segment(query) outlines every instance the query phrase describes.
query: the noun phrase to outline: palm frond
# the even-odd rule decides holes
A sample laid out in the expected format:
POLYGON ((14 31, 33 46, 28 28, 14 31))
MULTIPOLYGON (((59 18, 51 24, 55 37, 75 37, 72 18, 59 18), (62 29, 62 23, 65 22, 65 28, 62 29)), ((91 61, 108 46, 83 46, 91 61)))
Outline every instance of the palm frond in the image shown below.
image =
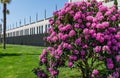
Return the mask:
POLYGON ((0 3, 10 3, 12 1, 10 0, 0 0, 0 3))

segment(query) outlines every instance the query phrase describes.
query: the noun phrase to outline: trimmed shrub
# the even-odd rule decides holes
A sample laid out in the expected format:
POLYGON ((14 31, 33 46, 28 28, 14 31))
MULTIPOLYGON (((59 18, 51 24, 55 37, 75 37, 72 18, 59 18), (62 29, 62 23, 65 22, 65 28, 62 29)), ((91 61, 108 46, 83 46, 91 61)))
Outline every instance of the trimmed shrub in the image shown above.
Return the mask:
POLYGON ((40 69, 35 69, 34 71, 39 78, 44 78, 48 77, 53 78, 57 78, 59 73, 60 73, 58 69, 58 68, 66 65, 71 68, 74 68, 80 70, 80 76, 83 78, 119 78, 120 76, 120 26, 118 26, 120 22, 120 10, 117 10, 113 4, 113 6, 109 8, 103 5, 102 6, 102 2, 97 2, 96 0, 93 0, 89 1, 83 1, 79 2, 65 3, 65 5, 62 9, 58 10, 53 13, 53 17, 50 20, 51 28, 49 28, 49 35, 46 39, 50 46, 45 49, 44 49, 39 58, 40 58, 40 69))

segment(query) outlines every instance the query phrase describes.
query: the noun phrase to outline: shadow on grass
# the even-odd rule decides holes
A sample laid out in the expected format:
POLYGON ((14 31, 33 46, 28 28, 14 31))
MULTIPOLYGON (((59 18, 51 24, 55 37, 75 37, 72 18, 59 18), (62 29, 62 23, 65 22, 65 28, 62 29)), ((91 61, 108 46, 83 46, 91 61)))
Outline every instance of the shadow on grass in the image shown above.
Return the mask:
POLYGON ((0 58, 6 56, 21 56, 22 54, 10 53, 0 53, 0 58))
MULTIPOLYGON (((15 46, 7 46, 6 49, 9 48, 13 48, 15 46)), ((3 49, 3 46, 0 46, 1 49, 3 49)))
POLYGON ((26 53, 25 54, 23 53, 24 54, 20 53, 22 54, 18 53, 20 54, 14 53, 0 53, 0 59, 1 57, 10 56, 18 56, 31 55, 40 55, 38 54, 33 54, 31 53, 32 54, 26 53))
POLYGON ((81 78, 83 77, 77 76, 71 76, 68 78, 81 78))
POLYGON ((36 54, 30 53, 26 53, 22 55, 39 55, 41 54, 36 54))

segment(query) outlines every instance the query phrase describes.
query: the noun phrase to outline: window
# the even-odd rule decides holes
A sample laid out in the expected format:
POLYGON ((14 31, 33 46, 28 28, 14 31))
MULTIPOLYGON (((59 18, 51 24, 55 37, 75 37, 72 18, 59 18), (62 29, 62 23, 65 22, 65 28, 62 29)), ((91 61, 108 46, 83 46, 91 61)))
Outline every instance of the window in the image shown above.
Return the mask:
POLYGON ((15 32, 13 32, 13 36, 15 36, 15 32))
POLYGON ((17 31, 18 37, 19 35, 19 31, 17 31))
POLYGON ((30 36, 32 33, 32 29, 30 27, 30 36))
POLYGON ((31 28, 31 35, 35 34, 35 28, 31 28))
POLYGON ((34 30, 33 34, 35 34, 35 27, 32 29, 34 30))
POLYGON ((25 35, 29 35, 29 29, 25 29, 25 35))
POLYGON ((23 30, 25 31, 25 35, 27 35, 27 29, 23 30))
POLYGON ((6 37, 8 37, 8 33, 7 32, 6 37))
POLYGON ((20 30, 20 36, 24 35, 23 34, 23 30, 20 30))
POLYGON ((111 1, 115 1, 113 0, 104 0, 106 3, 111 1))
POLYGON ((19 31, 16 31, 16 36, 19 36, 19 31))
POLYGON ((29 30, 27 29, 25 29, 25 35, 28 35, 29 33, 28 34, 29 30))
POLYGON ((39 34, 39 27, 37 27, 37 34, 39 34))
POLYGON ((50 24, 48 24, 48 29, 50 26, 50 24))
POLYGON ((7 37, 11 36, 10 35, 10 33, 8 33, 7 37))
POLYGON ((30 35, 32 35, 32 28, 30 28, 30 35))
POLYGON ((12 37, 12 31, 10 34, 10 37, 12 37))
POLYGON ((50 29, 50 24, 48 24, 47 33, 49 32, 48 29, 49 27, 50 29))
POLYGON ((46 23, 45 28, 45 33, 46 33, 48 28, 46 23))
POLYGON ((42 27, 40 29, 40 33, 43 33, 43 25, 39 27, 42 27))
POLYGON ((42 34, 43 32, 43 26, 41 28, 42 30, 42 34))
POLYGON ((41 32, 41 26, 39 26, 39 35, 41 32))
POLYGON ((27 29, 27 35, 29 35, 29 29, 27 29))
POLYGON ((17 30, 15 33, 15 36, 17 36, 17 30))

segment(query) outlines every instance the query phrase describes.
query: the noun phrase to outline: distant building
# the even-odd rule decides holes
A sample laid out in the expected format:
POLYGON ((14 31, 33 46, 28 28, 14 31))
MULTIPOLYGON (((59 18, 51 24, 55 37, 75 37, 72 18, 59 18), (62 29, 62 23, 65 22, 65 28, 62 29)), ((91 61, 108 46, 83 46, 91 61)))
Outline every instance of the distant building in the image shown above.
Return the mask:
MULTIPOLYGON (((68 0, 68 2, 72 2, 81 1, 88 1, 86 0, 68 0)), ((108 2, 113 1, 115 0, 98 0, 96 1, 108 2)))
MULTIPOLYGON (((109 6, 109 7, 113 5, 114 4, 114 0, 96 0, 98 1, 102 1, 104 5, 109 6)), ((74 2, 83 1, 83 0, 72 0, 68 0, 68 2, 74 2)), ((118 0, 118 7, 120 10, 120 1, 118 0)), ((86 1, 88 0, 84 0, 84 1, 86 1)))
POLYGON ((50 26, 49 22, 49 18, 41 20, 40 20, 36 22, 33 22, 29 24, 26 24, 22 26, 16 28, 10 29, 6 31, 7 37, 21 36, 28 35, 42 34, 48 32, 48 30, 47 30, 50 26))
MULTIPOLYGON (((47 32, 47 28, 50 27, 49 22, 49 18, 45 19, 47 20, 42 19, 44 20, 40 20, 36 22, 31 22, 33 23, 28 24, 18 27, 11 29, 11 28, 6 31, 7 37, 19 36, 26 35, 40 34, 41 33, 47 32)), ((96 0, 98 1, 102 1, 104 5, 108 6, 112 6, 114 4, 114 0, 96 0)), ((80 1, 84 1, 82 0, 68 0, 68 2, 73 2, 80 1)), ((120 1, 118 1, 118 5, 120 9, 120 1)))
POLYGON ((2 41, 1 36, 2 38, 2 24, 0 24, 0 44, 2 41))
MULTIPOLYGON (((45 41, 44 43, 43 37, 44 37, 46 32, 48 32, 48 30, 46 30, 50 27, 49 20, 51 18, 46 18, 46 9, 45 11, 45 18, 42 20, 38 20, 36 17, 36 22, 31 22, 31 17, 30 19, 30 23, 28 24, 27 25, 24 20, 24 24, 26 25, 19 26, 19 28, 16 24, 17 27, 16 28, 11 28, 11 26, 9 28, 6 32, 6 38, 7 36, 6 41, 8 44, 17 44, 32 45, 44 45, 45 41)), ((114 0, 97 0, 99 1, 103 1, 103 4, 107 6, 112 6, 114 4, 114 0)), ((83 1, 81 0, 68 0, 68 2, 83 1)), ((2 31, 2 25, 0 25, 0 34, 2 31)), ((120 7, 120 0, 118 3, 119 9, 120 7)), ((21 23, 19 24, 21 25, 21 23)), ((15 25, 12 26, 13 27, 15 25)))
MULTIPOLYGON (((37 22, 32 22, 28 24, 23 25, 15 28, 9 28, 6 32, 6 43, 9 44, 14 44, 29 45, 33 45, 46 46, 46 44, 44 40, 44 38, 47 34, 49 26, 50 28, 49 19, 51 18, 46 18, 46 19, 35 21, 37 22)), ((0 40, 2 40, 1 38, 0 40)))
POLYGON ((2 33, 2 24, 0 24, 0 33, 2 33))
POLYGON ((72 2, 79 1, 83 1, 81 0, 68 0, 68 2, 72 2))

